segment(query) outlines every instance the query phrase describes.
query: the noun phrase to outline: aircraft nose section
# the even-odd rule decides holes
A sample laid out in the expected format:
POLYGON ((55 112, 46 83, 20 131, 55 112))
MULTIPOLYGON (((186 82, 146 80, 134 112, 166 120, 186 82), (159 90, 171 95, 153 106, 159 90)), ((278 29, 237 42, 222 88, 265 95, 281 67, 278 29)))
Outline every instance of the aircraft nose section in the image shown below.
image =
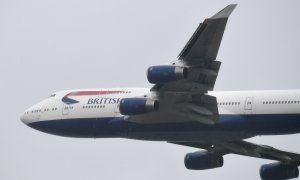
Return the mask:
POLYGON ((30 123, 30 119, 28 117, 25 112, 20 115, 20 119, 24 124, 28 125, 30 123))

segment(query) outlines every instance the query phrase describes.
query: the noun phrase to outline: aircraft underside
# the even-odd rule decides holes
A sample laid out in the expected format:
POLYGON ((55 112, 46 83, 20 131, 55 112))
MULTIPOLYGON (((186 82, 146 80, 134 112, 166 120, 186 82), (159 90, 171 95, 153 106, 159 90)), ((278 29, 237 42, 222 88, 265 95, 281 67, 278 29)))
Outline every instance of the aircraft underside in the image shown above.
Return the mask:
POLYGON ((107 118, 89 118, 52 120, 40 121, 29 124, 32 127, 36 129, 47 133, 70 137, 94 138, 113 137, 119 137, 135 139, 158 141, 188 141, 192 142, 197 141, 209 142, 222 141, 234 141, 249 138, 258 135, 277 135, 299 133, 300 131, 300 114, 284 114, 276 115, 272 114, 268 115, 220 115, 220 119, 218 123, 214 125, 207 125, 196 122, 167 123, 144 124, 125 121, 123 117, 107 118))

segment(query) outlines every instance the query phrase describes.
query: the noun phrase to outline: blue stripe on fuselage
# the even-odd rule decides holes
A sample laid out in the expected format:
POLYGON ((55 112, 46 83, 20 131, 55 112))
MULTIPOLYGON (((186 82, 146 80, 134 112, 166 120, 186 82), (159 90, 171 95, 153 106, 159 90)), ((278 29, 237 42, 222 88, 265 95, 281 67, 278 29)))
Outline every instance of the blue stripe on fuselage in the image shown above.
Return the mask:
POLYGON ((124 137, 136 139, 171 141, 180 141, 188 139, 192 141, 197 141, 209 139, 216 140, 220 139, 235 140, 248 138, 252 136, 260 135, 291 134, 300 132, 300 114, 252 114, 250 115, 220 115, 220 121, 215 125, 205 125, 198 122, 170 123, 148 124, 142 124, 125 121, 122 117, 117 118, 92 118, 70 119, 50 120, 31 123, 29 126, 35 129, 48 133, 62 136, 75 137, 124 137))

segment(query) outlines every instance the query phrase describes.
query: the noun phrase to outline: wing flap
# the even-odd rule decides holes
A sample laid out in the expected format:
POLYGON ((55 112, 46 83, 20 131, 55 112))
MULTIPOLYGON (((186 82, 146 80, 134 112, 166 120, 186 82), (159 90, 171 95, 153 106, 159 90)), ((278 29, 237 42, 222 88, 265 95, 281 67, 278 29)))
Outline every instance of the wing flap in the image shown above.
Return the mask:
POLYGON ((286 164, 295 164, 300 165, 300 154, 284 151, 268 146, 263 145, 259 145, 252 143, 244 141, 240 141, 236 142, 230 142, 222 143, 221 146, 227 149, 233 153, 248 156, 265 159, 274 160, 280 161, 286 164))

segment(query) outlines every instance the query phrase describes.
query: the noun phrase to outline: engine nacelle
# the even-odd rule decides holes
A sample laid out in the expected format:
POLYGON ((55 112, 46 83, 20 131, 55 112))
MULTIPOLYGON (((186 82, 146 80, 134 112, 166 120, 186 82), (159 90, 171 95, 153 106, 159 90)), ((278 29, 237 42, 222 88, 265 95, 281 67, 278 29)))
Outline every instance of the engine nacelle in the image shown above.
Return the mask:
POLYGON ((163 65, 165 66, 152 66, 148 68, 147 73, 147 78, 150 83, 157 84, 165 83, 178 80, 187 78, 188 72, 187 68, 183 67, 172 66, 168 65, 163 65))
POLYGON ((277 163, 265 164, 267 165, 262 165, 260 169, 260 173, 261 179, 266 180, 273 180, 288 179, 297 178, 299 175, 299 171, 297 166, 289 165, 285 165, 279 162, 275 162, 277 163))
POLYGON ((159 102, 155 100, 144 98, 122 98, 119 105, 119 110, 122 115, 135 115, 142 114, 150 112, 158 111, 159 107, 159 102))
POLYGON ((223 165, 223 157, 218 155, 212 154, 206 151, 197 151, 199 152, 190 153, 186 154, 184 161, 185 165, 185 166, 187 169, 196 170, 202 170, 215 168, 222 167, 223 165))

